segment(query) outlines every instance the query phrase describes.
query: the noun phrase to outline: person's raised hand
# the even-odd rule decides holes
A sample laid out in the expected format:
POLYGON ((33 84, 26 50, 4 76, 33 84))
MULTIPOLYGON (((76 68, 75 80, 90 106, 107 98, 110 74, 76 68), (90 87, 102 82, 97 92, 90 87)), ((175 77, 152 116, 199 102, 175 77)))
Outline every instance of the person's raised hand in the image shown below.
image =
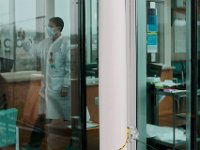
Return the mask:
POLYGON ((21 30, 17 32, 17 36, 18 36, 20 40, 24 40, 26 35, 25 36, 25 31, 24 31, 21 30))

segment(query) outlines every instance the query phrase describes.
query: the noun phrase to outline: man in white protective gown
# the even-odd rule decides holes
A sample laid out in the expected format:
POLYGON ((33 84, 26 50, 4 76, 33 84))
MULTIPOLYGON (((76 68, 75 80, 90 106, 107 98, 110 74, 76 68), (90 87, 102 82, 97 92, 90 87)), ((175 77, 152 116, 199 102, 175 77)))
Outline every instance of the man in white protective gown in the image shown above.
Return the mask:
POLYGON ((41 71, 43 76, 41 80, 41 84, 40 95, 41 96, 39 110, 39 116, 34 127, 29 144, 27 145, 26 149, 32 150, 36 150, 40 149, 41 143, 45 135, 44 128, 47 119, 49 121, 56 119, 70 120, 71 116, 71 78, 70 74, 71 70, 70 59, 70 39, 67 37, 61 35, 64 25, 64 23, 62 19, 58 17, 54 17, 49 20, 48 29, 47 29, 49 37, 37 44, 32 44, 29 40, 25 38, 25 32, 19 34, 21 39, 23 40, 22 45, 25 51, 29 52, 32 56, 40 59, 41 67, 41 71))

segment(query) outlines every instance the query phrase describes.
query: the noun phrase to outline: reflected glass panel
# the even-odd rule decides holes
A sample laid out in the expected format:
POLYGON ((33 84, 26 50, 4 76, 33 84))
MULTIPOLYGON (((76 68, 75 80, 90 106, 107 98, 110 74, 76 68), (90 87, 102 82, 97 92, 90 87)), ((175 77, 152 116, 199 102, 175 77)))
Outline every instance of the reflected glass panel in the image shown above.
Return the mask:
MULTIPOLYGON (((16 149, 15 145, 22 149, 40 149, 44 150, 48 149, 65 150, 72 149, 77 150, 84 149, 82 141, 82 137, 83 131, 81 119, 82 114, 81 109, 81 99, 82 94, 80 91, 81 84, 80 79, 80 50, 81 48, 79 28, 80 24, 79 20, 80 8, 79 1, 69 0, 15 0, 0 0, 0 90, 0 132, 3 131, 3 138, 0 133, 0 149, 16 149), (19 128, 18 142, 16 139, 16 133, 15 127, 19 128), (12 137, 9 131, 12 130, 12 137)), ((87 131, 90 133, 93 131, 87 131)))
POLYGON ((86 8, 87 6, 86 13, 86 31, 87 35, 86 37, 87 39, 86 44, 87 42, 86 49, 87 47, 86 62, 87 64, 98 63, 98 19, 99 21, 98 16, 99 15, 98 8, 98 0, 87 0, 86 3, 86 8))
POLYGON ((98 35, 99 37, 98 30, 98 13, 99 15, 98 8, 98 0, 87 0, 86 3, 86 86, 86 95, 87 105, 86 109, 87 117, 87 142, 88 150, 98 150, 99 148, 99 102, 98 81, 98 35))
POLYGON ((1 32, 0 37, 0 71, 3 72, 9 72, 13 70, 15 53, 14 48, 14 36, 15 38, 14 30, 15 30, 13 21, 14 17, 13 9, 13 5, 12 1, 5 1, 1 0, 0 3, 2 7, 2 8, 0 11, 0 32, 1 32))
POLYGON ((187 128, 186 117, 186 106, 187 102, 186 87, 186 78, 187 74, 186 69, 187 58, 186 47, 186 36, 187 38, 186 29, 186 5, 184 0, 171 1, 155 0, 148 0, 147 3, 147 102, 147 149, 148 149, 150 145, 157 149, 163 149, 167 148, 172 149, 186 149, 186 132, 187 128))
MULTIPOLYGON (((15 47, 14 52, 15 50, 15 56, 14 70, 12 71, 18 71, 33 70, 37 70, 36 65, 36 60, 27 53, 24 50, 21 39, 20 39, 18 34, 25 32, 26 36, 27 39, 31 41, 31 43, 34 43, 39 42, 43 39, 44 39, 44 35, 43 34, 43 38, 41 40, 41 35, 39 35, 39 29, 41 34, 42 33, 44 34, 44 32, 44 25, 42 24, 38 25, 36 22, 38 22, 39 18, 38 19, 37 21, 36 16, 36 1, 34 0, 27 0, 29 1, 23 0, 22 2, 19 0, 15 0, 14 3, 14 16, 16 36, 15 39, 14 38, 16 44, 15 47), (20 11, 23 9, 25 11, 20 11), (23 3, 22 4, 22 5, 19 4, 23 3)), ((42 20, 43 22, 45 21, 43 20, 42 20)))

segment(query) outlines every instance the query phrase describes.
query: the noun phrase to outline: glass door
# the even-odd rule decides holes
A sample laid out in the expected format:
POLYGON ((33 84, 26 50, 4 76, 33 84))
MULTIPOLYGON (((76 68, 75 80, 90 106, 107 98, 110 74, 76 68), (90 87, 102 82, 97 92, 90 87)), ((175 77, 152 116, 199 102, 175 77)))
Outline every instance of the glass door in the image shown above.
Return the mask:
POLYGON ((189 26, 186 13, 192 9, 187 7, 185 0, 147 0, 145 1, 138 1, 138 20, 137 24, 138 30, 137 37, 138 35, 138 46, 137 44, 138 52, 138 62, 137 66, 138 72, 138 82, 137 89, 138 93, 137 102, 138 114, 137 118, 138 122, 138 128, 141 136, 138 142, 138 149, 186 149, 188 141, 189 130, 190 124, 188 120, 190 110, 188 109, 190 105, 190 89, 187 88, 191 83, 189 67, 190 62, 188 45, 190 37, 187 30, 189 26), (146 133, 144 133, 144 128, 146 128, 146 133), (143 13, 145 8, 146 14, 143 13))
POLYGON ((184 149, 186 146, 186 135, 184 134, 186 131, 186 99, 187 99, 185 82, 186 72, 186 29, 186 12, 185 5, 184 1, 175 1, 159 0, 157 1, 147 1, 147 143, 157 149, 163 149, 167 148, 172 149, 184 149), (151 137, 156 135, 156 138, 151 137))
POLYGON ((69 149, 77 150, 86 149, 86 102, 85 53, 85 1, 79 0, 11 0, 6 1, 0 0, 0 92, 0 130, 4 132, 0 136, 0 149, 15 149, 14 143, 19 149, 23 148, 29 150, 33 149, 52 150, 71 150, 69 149), (10 112, 17 112, 17 115, 9 116, 10 112), (19 132, 16 132, 15 127, 17 127, 19 132))

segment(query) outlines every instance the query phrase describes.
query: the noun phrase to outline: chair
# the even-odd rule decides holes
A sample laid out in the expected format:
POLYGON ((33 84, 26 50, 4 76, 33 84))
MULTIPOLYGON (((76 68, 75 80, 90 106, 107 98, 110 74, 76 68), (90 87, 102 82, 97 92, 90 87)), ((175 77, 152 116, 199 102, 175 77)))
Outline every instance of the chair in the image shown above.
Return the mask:
POLYGON ((17 113, 18 112, 16 108, 9 108, 11 109, 0 110, 0 141, 0 148, 2 148, 7 146, 14 145, 15 143, 16 150, 19 150, 19 131, 17 125, 16 127, 17 113))

